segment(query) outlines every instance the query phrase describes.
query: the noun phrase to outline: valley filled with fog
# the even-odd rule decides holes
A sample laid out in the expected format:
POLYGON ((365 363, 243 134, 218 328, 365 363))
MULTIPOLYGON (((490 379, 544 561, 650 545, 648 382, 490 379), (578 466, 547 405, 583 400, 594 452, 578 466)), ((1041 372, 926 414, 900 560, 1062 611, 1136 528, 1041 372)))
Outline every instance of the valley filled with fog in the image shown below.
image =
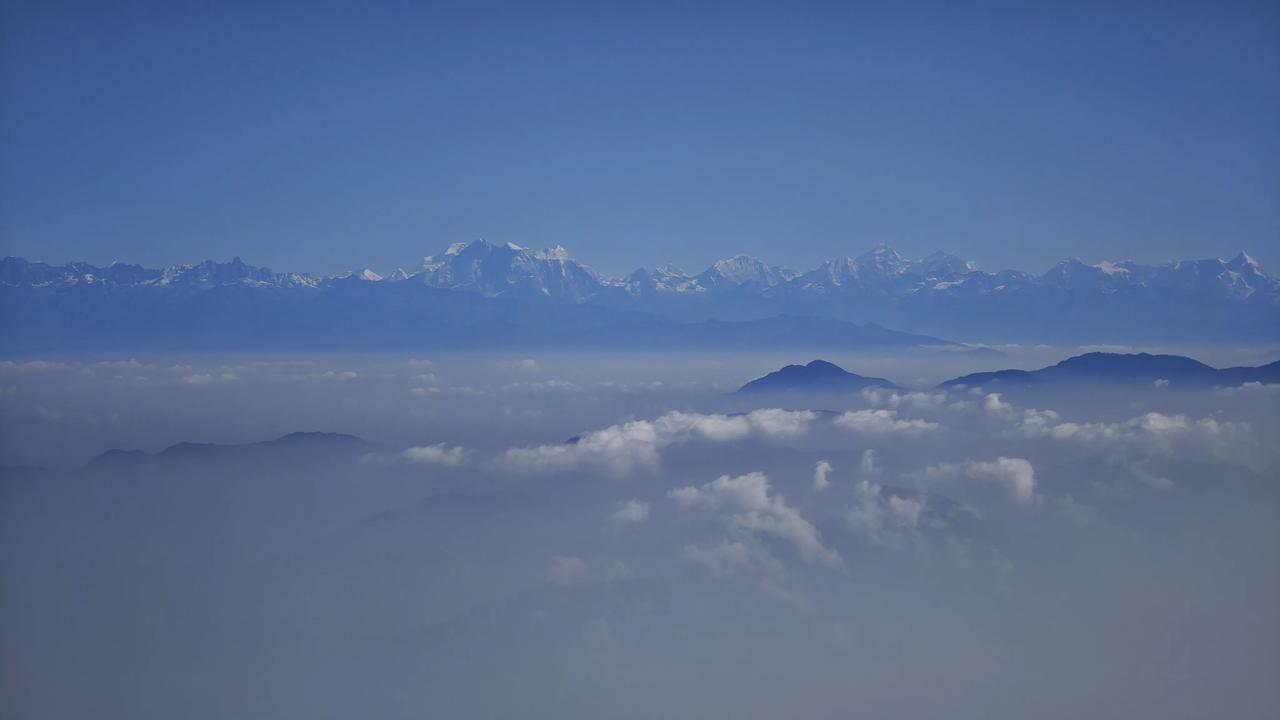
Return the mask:
POLYGON ((850 353, 457 353, 12 358, 0 364, 0 652, 4 665, 3 715, 14 717, 833 717, 1273 717, 1280 706, 1280 495, 1277 485, 1280 386, 1265 382, 1183 388, 1177 381, 937 389, 946 380, 977 371, 1042 367, 1090 350, 1180 352, 1219 367, 1273 362, 1274 347, 1100 348, 1009 346, 850 353), (752 378, 817 357, 900 386, 847 392, 735 393, 752 378))

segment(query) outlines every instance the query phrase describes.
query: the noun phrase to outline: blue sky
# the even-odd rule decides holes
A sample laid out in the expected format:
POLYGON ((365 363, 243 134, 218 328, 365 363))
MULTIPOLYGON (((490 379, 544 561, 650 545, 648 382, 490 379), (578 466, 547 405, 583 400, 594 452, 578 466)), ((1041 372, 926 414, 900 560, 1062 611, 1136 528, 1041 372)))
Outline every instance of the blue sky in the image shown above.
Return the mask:
POLYGON ((12 0, 0 9, 0 252, 50 260, 130 261, 153 265, 237 256, 276 268, 328 273, 366 265, 385 271, 472 237, 539 247, 559 243, 602 271, 616 273, 668 261, 696 270, 737 251, 799 268, 885 242, 910 255, 948 249, 994 268, 1044 269, 1063 256, 1151 261, 1232 254, 1245 248, 1272 270, 1280 270, 1280 11, 1275 3, 1126 4, 808 5, 475 4, 117 3, 80 6, 12 0))

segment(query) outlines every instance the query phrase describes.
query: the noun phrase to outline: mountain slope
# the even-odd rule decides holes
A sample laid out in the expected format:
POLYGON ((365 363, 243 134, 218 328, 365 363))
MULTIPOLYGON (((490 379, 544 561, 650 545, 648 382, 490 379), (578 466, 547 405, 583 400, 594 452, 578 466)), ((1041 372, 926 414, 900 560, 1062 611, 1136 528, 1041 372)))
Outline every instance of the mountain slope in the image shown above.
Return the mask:
POLYGON ((335 455, 353 457, 368 451, 372 446, 363 439, 349 434, 322 432, 295 432, 273 440, 239 444, 227 444, 180 442, 154 454, 139 450, 112 449, 102 453, 91 460, 87 466, 91 469, 106 470, 156 464, 195 461, 213 458, 250 460, 267 456, 286 458, 296 454, 331 456, 335 455))
POLYGON ((1033 371, 1007 370, 971 374, 943 382, 937 387, 946 388, 961 385, 994 388, 1001 386, 1041 386, 1080 383, 1152 384, 1158 381, 1166 381, 1172 387, 1203 387, 1237 385, 1246 382, 1280 383, 1280 361, 1254 368, 1244 367, 1218 369, 1187 357, 1174 355, 1122 354, 1095 352, 1069 358, 1055 365, 1033 371))
POLYGON ((804 365, 788 365, 778 370, 744 384, 737 392, 742 393, 785 392, 848 392, 870 387, 897 389, 896 385, 882 378, 866 377, 851 373, 832 363, 818 359, 804 365))

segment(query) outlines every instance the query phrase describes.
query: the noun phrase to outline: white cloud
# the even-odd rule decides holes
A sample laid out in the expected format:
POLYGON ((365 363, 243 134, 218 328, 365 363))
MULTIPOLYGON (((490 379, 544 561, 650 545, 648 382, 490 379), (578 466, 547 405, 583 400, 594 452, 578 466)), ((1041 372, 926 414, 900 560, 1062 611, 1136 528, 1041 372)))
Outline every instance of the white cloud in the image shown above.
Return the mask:
POLYGON ((683 548, 682 554, 685 559, 706 568, 713 576, 720 577, 734 574, 737 570, 749 568, 752 564, 752 552, 746 544, 737 541, 731 542, 726 540, 715 546, 704 548, 693 544, 687 545, 683 548))
POLYGON ((371 453, 362 457, 361 462, 386 465, 395 464, 430 464, 456 467, 464 464, 469 453, 465 448, 459 446, 449 447, 443 443, 438 443, 433 445, 409 447, 402 451, 391 456, 375 453, 371 453))
POLYGON ((1240 386, 1232 387, 1215 388, 1215 393, 1225 396, 1231 396, 1239 394, 1271 394, 1280 393, 1280 384, 1263 383, 1254 381, 1244 383, 1240 386))
POLYGON ((1109 443, 1140 445, 1149 449, 1167 452, 1172 450, 1174 441, 1195 438, 1212 438, 1248 433, 1249 423, 1222 422, 1210 417, 1193 420, 1182 414, 1172 415, 1152 412, 1120 422, 1081 423, 1062 421, 1057 412, 1034 410, 1025 410, 1016 430, 1026 437, 1045 437, 1060 441, 1069 441, 1088 444, 1109 443))
POLYGON ((867 475, 876 475, 880 473, 880 469, 877 460, 877 454, 874 449, 866 449, 861 456, 860 467, 862 474, 867 475))
POLYGON ((825 490, 830 484, 828 476, 833 469, 832 465, 826 460, 821 460, 815 466, 813 478, 813 489, 818 492, 825 490))
POLYGON ((567 471, 582 465, 600 467, 615 475, 627 475, 639 469, 655 470, 660 461, 659 448, 666 443, 659 436, 653 423, 645 421, 633 421, 585 434, 575 441, 561 444, 508 449, 499 460, 500 465, 513 472, 537 474, 567 471))
POLYGON ((457 466, 465 462, 466 450, 461 446, 448 447, 442 442, 434 445, 410 447, 401 452, 401 456, 405 462, 419 464, 437 464, 449 466, 457 466))
POLYGON ((780 496, 771 493, 768 478, 762 473, 754 472, 736 477, 724 475, 700 487, 689 486, 669 491, 668 495, 684 509, 699 507, 719 513, 730 528, 750 534, 759 533, 772 536, 792 544, 803 560, 810 565, 820 564, 837 569, 844 569, 844 564, 838 553, 824 545, 817 529, 794 508, 786 504, 780 496))
POLYGON ((619 503, 616 511, 611 514, 610 518, 614 526, 621 527, 639 525, 646 521, 650 513, 651 508, 649 503, 636 499, 631 499, 619 503))
POLYGON ((915 392, 901 393, 880 389, 867 388, 861 391, 861 395, 870 405, 878 407, 882 406, 894 409, 905 407, 921 408, 925 409, 942 407, 948 399, 946 392, 915 392))
POLYGON ((1000 456, 994 461, 981 461, 967 460, 961 463, 933 465, 927 468, 925 472, 926 477, 934 479, 965 477, 976 480, 993 482, 1003 486, 1018 503, 1031 503, 1035 498, 1035 471, 1029 460, 1022 458, 1012 458, 1000 456))
POLYGON ((882 409, 862 410, 845 412, 834 420, 837 426, 856 433, 871 434, 894 434, 914 436, 934 431, 940 427, 937 423, 920 419, 898 419, 896 410, 882 409))
POLYGON ((863 480, 856 485, 856 501, 846 510, 846 523, 850 529, 874 544, 897 548, 901 547, 911 538, 915 537, 925 505, 920 500, 891 494, 885 496, 882 486, 863 480))
POLYGON ((1009 403, 1002 401, 1000 393, 990 393, 985 396, 983 403, 984 410, 988 413, 998 415, 1003 415, 1013 412, 1013 406, 1009 403))
POLYGON ((661 448, 690 441, 723 442, 740 440, 750 437, 787 438, 805 434, 818 415, 811 411, 790 411, 778 409, 759 409, 740 415, 707 414, 671 412, 650 421, 644 420, 632 421, 584 434, 575 441, 561 444, 509 449, 499 460, 499 464, 514 472, 531 473, 561 472, 584 465, 601 468, 612 474, 622 476, 641 470, 655 471, 661 460, 661 448))

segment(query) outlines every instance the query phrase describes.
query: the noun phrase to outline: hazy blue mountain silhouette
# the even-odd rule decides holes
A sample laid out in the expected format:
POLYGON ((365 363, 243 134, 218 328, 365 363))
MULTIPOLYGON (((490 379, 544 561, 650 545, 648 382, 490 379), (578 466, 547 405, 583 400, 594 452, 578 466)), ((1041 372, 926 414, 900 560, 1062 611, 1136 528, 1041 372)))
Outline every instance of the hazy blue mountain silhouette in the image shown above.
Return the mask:
POLYGON ((354 435, 324 432, 295 432, 272 440, 239 444, 228 444, 181 442, 170 446, 154 454, 139 450, 111 449, 100 454, 87 463, 90 469, 115 469, 155 463, 197 461, 212 459, 240 459, 279 455, 284 456, 296 453, 319 454, 327 457, 331 454, 353 455, 366 452, 373 447, 368 442, 354 435))
POLYGON ((1219 369, 1185 356, 1141 353, 1125 354, 1095 352, 1072 357, 1048 367, 1032 371, 1011 369, 970 374, 943 382, 938 387, 947 388, 959 385, 991 387, 1006 386, 1034 386, 1083 382, 1098 383, 1148 384, 1161 380, 1168 381, 1171 386, 1198 387, 1239 385, 1245 382, 1280 383, 1280 361, 1257 367, 1238 367, 1219 369))
POLYGON ((897 389, 896 385, 886 379, 873 377, 866 377, 849 372, 832 363, 818 359, 804 365, 789 365, 745 384, 736 392, 743 393, 780 392, 842 392, 855 391, 870 387, 897 389))

